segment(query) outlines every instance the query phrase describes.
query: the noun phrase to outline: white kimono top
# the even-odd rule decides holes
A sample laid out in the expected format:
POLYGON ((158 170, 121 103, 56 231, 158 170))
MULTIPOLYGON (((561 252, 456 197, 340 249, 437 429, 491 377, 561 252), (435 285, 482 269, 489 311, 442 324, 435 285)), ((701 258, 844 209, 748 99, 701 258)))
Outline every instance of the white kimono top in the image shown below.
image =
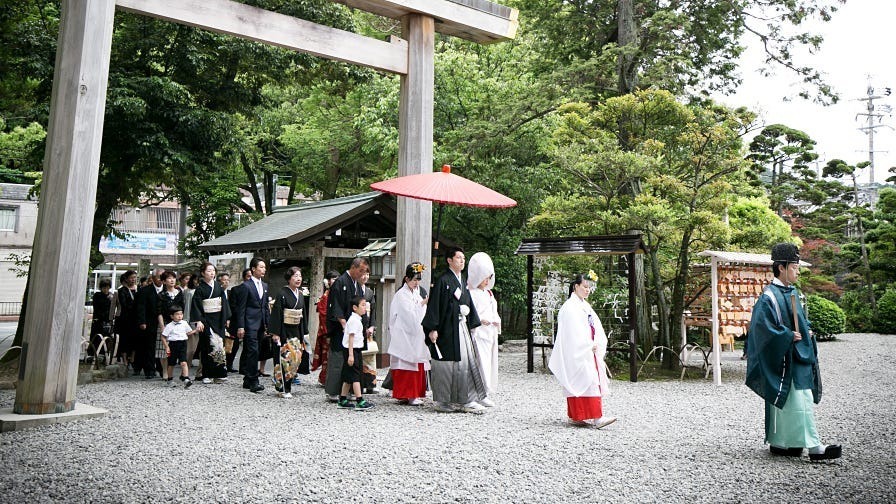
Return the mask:
POLYGON ((607 348, 607 338, 599 318, 588 303, 573 293, 563 305, 558 314, 558 329, 549 363, 549 368, 562 386, 567 397, 589 397, 602 396, 608 392, 608 377, 604 360, 607 348), (597 345, 597 351, 593 350, 593 345, 597 345))
POLYGON ((421 324, 425 314, 426 309, 418 289, 412 291, 406 283, 394 296, 391 304, 388 328, 390 335, 389 346, 387 351, 391 356, 391 368, 417 372, 419 363, 423 363, 425 371, 430 369, 430 352, 425 342, 425 335, 421 324))

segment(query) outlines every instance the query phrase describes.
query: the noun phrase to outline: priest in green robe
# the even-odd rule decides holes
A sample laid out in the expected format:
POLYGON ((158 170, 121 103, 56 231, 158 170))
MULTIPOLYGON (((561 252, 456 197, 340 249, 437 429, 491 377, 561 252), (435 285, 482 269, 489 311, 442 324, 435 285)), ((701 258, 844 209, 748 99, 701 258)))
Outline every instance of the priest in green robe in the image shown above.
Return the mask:
POLYGON ((799 292, 793 285, 799 274, 799 254, 796 246, 788 243, 774 245, 771 252, 775 279, 764 291, 753 308, 748 337, 746 385, 765 400, 765 439, 774 455, 801 457, 804 448, 808 449, 810 461, 839 459, 842 449, 840 445, 823 445, 815 428, 814 405, 821 400, 822 389, 817 356, 817 346, 804 310, 799 299, 799 292))

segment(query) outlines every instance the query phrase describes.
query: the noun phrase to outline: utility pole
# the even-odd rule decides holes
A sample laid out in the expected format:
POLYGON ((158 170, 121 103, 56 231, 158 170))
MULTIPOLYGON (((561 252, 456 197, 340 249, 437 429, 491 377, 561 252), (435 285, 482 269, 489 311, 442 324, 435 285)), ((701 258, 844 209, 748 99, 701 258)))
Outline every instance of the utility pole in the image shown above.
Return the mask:
POLYGON ((869 83, 867 90, 867 96, 857 100, 867 102, 866 108, 866 112, 858 113, 855 118, 864 117, 865 126, 858 128, 861 131, 865 132, 868 137, 868 151, 870 172, 869 179, 869 186, 875 185, 874 142, 874 133, 877 128, 890 127, 882 123, 884 112, 888 113, 892 111, 889 105, 875 105, 874 100, 883 98, 891 95, 892 91, 891 87, 885 87, 882 95, 875 94, 875 88, 869 83))

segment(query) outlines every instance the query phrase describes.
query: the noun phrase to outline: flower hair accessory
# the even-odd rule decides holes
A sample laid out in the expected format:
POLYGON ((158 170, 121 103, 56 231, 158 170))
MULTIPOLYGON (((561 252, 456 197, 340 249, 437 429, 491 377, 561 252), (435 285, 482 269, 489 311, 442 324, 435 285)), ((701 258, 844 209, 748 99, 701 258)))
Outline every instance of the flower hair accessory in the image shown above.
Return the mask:
POLYGON ((413 272, 418 274, 423 272, 426 268, 424 267, 426 266, 421 263, 413 263, 411 266, 413 272))
POLYGON ((598 278, 597 274, 592 270, 588 270, 590 271, 584 276, 593 282, 596 282, 598 278))

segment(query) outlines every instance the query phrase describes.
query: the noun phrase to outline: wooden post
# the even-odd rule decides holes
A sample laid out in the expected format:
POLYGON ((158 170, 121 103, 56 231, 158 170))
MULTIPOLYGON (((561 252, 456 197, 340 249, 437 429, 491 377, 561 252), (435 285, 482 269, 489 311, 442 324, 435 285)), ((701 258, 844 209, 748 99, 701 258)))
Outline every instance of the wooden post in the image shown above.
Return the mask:
MULTIPOLYGON (((527 338, 527 373, 534 373, 534 346, 533 323, 532 319, 533 315, 533 280, 534 258, 532 255, 527 255, 527 280, 526 284, 527 288, 527 320, 526 324, 527 338)), ((552 333, 552 342, 554 336, 552 333)))
POLYGON ((715 385, 721 385, 721 372, 720 353, 721 351, 719 337, 720 328, 719 311, 718 272, 718 259, 714 254, 711 258, 711 277, 712 329, 711 343, 712 347, 712 364, 713 380, 715 385))
POLYGON ((318 241, 313 244, 312 248, 311 267, 308 273, 310 277, 310 287, 309 304, 306 308, 307 313, 305 315, 308 322, 309 338, 309 342, 313 349, 317 343, 316 339, 319 328, 319 318, 316 309, 316 303, 323 294, 324 290, 323 285, 324 277, 326 272, 325 267, 326 258, 324 252, 324 247, 325 243, 322 241, 318 241))
MULTIPOLYGON (((435 27, 433 18, 415 14, 402 17, 402 35, 408 42, 408 75, 401 76, 399 114, 399 148, 398 171, 399 176, 427 173, 433 170, 433 152, 434 60, 434 41, 435 27)), ((432 228, 432 202, 401 197, 397 197, 396 283, 400 282, 407 264, 416 260, 426 265, 431 264, 432 228)), ((428 268, 423 275, 423 285, 431 285, 432 273, 428 268)))
POLYGON ((37 229, 34 242, 31 273, 34 287, 28 295, 29 308, 24 321, 24 338, 14 412, 21 414, 65 413, 74 409, 89 253, 95 202, 115 7, 115 0, 63 1, 51 101, 37 229))
POLYGON ((629 329, 630 333, 629 344, 629 348, 630 382, 637 382, 637 361, 638 335, 638 309, 637 305, 638 291, 638 287, 635 266, 635 253, 631 252, 626 256, 628 267, 628 285, 629 295, 628 299, 629 329))

